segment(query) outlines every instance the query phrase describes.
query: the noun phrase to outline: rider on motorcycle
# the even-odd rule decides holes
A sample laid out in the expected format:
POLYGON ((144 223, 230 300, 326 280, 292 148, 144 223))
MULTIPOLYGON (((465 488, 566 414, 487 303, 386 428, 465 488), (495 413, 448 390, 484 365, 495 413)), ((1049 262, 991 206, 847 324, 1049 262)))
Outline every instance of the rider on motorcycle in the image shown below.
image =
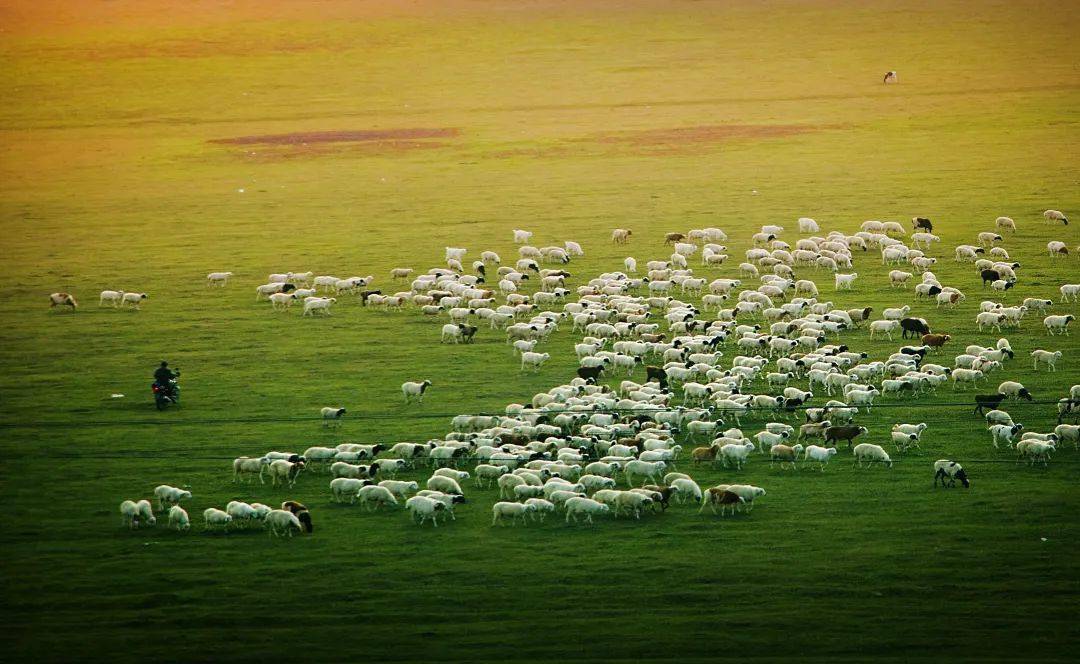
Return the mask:
POLYGON ((179 372, 174 372, 168 368, 168 362, 162 361, 159 367, 154 373, 155 383, 169 396, 175 395, 176 391, 176 386, 173 381, 179 376, 179 372))

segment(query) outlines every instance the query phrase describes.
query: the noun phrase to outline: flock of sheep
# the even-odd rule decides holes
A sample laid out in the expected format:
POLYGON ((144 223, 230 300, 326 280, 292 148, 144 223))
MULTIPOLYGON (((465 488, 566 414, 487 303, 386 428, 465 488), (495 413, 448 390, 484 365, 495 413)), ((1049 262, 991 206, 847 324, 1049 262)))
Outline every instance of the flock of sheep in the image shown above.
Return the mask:
MULTIPOLYGON (((597 515, 635 516, 690 501, 715 514, 750 509, 766 489, 747 484, 725 484, 704 488, 675 466, 679 462, 719 464, 736 471, 758 454, 785 469, 812 464, 823 470, 844 442, 856 466, 893 465, 886 443, 902 452, 919 446, 926 424, 896 423, 879 443, 855 441, 861 436, 879 437, 854 421, 883 395, 902 397, 931 393, 950 380, 954 389, 988 382, 991 373, 1004 372, 1015 355, 1007 338, 990 347, 969 345, 949 365, 931 361, 953 337, 933 332, 927 320, 911 316, 911 304, 886 309, 874 320, 872 307, 844 310, 822 299, 813 279, 795 277, 796 269, 831 273, 835 290, 854 289, 853 251, 879 250, 882 264, 893 267, 884 286, 902 290, 914 283, 914 296, 951 309, 967 298, 958 287, 943 285, 931 270, 938 259, 925 253, 938 239, 929 219, 915 217, 910 246, 894 236, 907 234, 897 222, 868 221, 852 236, 834 230, 823 237, 814 219, 798 219, 800 237, 794 247, 780 239, 782 226, 763 226, 739 267, 741 279, 696 277, 689 261, 698 252, 705 267, 725 264, 727 235, 717 227, 666 234, 674 252, 664 259, 648 261, 639 275, 637 259, 626 257, 623 271, 601 273, 571 291, 565 266, 584 253, 579 243, 533 248, 530 231, 514 230, 519 257, 511 268, 489 250, 465 270, 466 248, 446 248, 446 264, 415 277, 413 268, 394 268, 392 280, 411 280, 410 289, 389 295, 369 289, 374 277, 339 278, 308 273, 278 273, 256 291, 280 309, 301 298, 305 313, 328 311, 337 298, 316 296, 317 289, 356 295, 363 306, 417 307, 423 315, 449 317, 440 334, 443 342, 469 344, 483 327, 501 332, 526 369, 540 370, 551 354, 537 351, 562 326, 581 336, 573 348, 580 364, 575 378, 534 396, 528 404, 510 403, 502 416, 459 415, 444 439, 384 446, 353 443, 234 460, 234 479, 269 476, 273 485, 293 486, 301 472, 327 472, 332 501, 376 508, 402 505, 419 524, 455 519, 454 507, 464 501, 463 480, 498 488, 500 501, 492 505, 492 524, 539 519, 560 511, 566 521, 592 523, 597 515), (914 340, 878 362, 840 342, 864 325, 872 337, 900 331, 914 340), (434 469, 423 485, 395 477, 423 464, 434 469), (526 281, 540 282, 533 294, 521 292, 526 281), (744 432, 744 421, 758 420, 757 432, 744 432), (621 375, 617 386, 603 385, 601 378, 621 375), (458 469, 465 462, 475 463, 471 472, 458 469), (644 381, 631 380, 636 371, 644 371, 644 381)), ((975 396, 976 412, 984 413, 993 446, 1009 445, 1026 462, 1046 464, 1059 444, 1080 442, 1080 426, 1062 422, 1080 412, 1080 384, 1058 401, 1058 427, 1048 432, 1025 431, 1002 407, 1007 400, 1034 398, 1020 382, 1004 379, 994 393, 975 396)), ((236 501, 204 512, 206 528, 264 523, 272 535, 311 531, 310 511, 290 500, 280 510, 236 501)), ((995 292, 1005 293, 1017 283, 1020 263, 1012 262, 998 232, 979 233, 978 244, 957 246, 954 260, 974 263, 975 274, 995 292)), ((989 299, 981 302, 975 324, 998 331, 1020 326, 1028 312, 1051 310, 1053 301, 1028 298, 1015 307, 989 299)), ((186 529, 190 521, 179 504, 191 493, 163 485, 154 491, 160 512, 167 506, 170 526, 186 529)), ((933 464, 934 483, 970 485, 967 474, 957 462, 943 458, 933 464)), ((120 505, 125 524, 154 524, 153 506, 145 500, 120 505)), ((1067 334, 1072 314, 1051 314, 1042 319, 1049 335, 1067 334)), ((405 402, 422 402, 431 380, 405 382, 401 388, 405 402)), ((1035 349, 1033 364, 1055 370, 1062 351, 1035 349)), ((327 425, 342 420, 346 409, 327 406, 321 413, 327 425)), ((1075 301, 1080 283, 1060 287, 1062 302, 1075 301)), ((231 272, 210 273, 208 285, 226 285, 231 272)), ((630 243, 631 230, 615 229, 613 243, 630 243)), ((1015 232, 1015 221, 1001 216, 996 228, 1015 232)), ((1046 211, 1046 221, 1068 223, 1063 213, 1046 211)), ((1062 243, 1051 243, 1051 255, 1068 254, 1062 243)))

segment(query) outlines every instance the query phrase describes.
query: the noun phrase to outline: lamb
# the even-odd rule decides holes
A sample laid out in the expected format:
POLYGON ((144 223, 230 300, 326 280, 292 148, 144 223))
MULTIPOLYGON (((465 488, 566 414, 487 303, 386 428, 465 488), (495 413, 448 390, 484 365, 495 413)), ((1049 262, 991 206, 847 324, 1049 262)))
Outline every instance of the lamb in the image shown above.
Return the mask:
POLYGON ((843 289, 850 290, 853 288, 853 284, 858 275, 857 273, 843 274, 838 273, 834 275, 835 283, 835 290, 839 290, 843 289))
POLYGON ((167 485, 159 485, 154 490, 154 496, 157 502, 159 512, 164 510, 166 505, 171 505, 178 504, 182 500, 192 498, 192 494, 188 491, 180 489, 167 485))
POLYGON ((632 230, 626 229, 618 228, 613 230, 612 235, 612 242, 616 244, 624 244, 628 243, 632 234, 632 230))
POLYGON ((122 524, 127 526, 132 529, 136 529, 145 523, 147 525, 156 525, 156 519, 153 514, 153 510, 150 502, 144 499, 137 502, 126 500, 121 503, 120 507, 120 511, 122 518, 122 524))
POLYGON ((297 515, 289 510, 272 510, 262 519, 266 528, 269 536, 275 535, 280 536, 285 535, 291 538, 294 530, 298 533, 303 531, 304 529, 297 515))
POLYGON ((1025 387, 1021 383, 1013 381, 1006 381, 999 384, 998 393, 1005 395, 1007 399, 1010 397, 1032 401, 1033 397, 1025 387))
POLYGON ((1069 335, 1068 326, 1074 319, 1074 315, 1052 315, 1044 318, 1043 323, 1047 331, 1048 335, 1069 335))
POLYGON ((874 462, 880 462, 888 468, 892 468, 892 463, 891 459, 884 449, 878 445, 867 443, 862 443, 854 447, 853 452, 856 460, 852 467, 857 466, 861 468, 864 461, 869 469, 874 462))
POLYGON ((401 389, 406 403, 410 402, 411 398, 416 397, 418 403, 422 403, 424 394, 427 388, 433 384, 430 380, 425 380, 421 382, 406 382, 402 384, 401 389))
POLYGON ((228 513, 216 508, 209 508, 203 511, 204 517, 204 531, 208 531, 213 527, 220 527, 223 532, 227 532, 229 524, 234 520, 228 513))
POLYGON ((1062 358, 1062 351, 1056 351, 1052 352, 1040 349, 1037 349, 1031 353, 1033 360, 1034 370, 1038 370, 1040 362, 1046 364, 1050 371, 1056 371, 1056 362, 1062 358))
POLYGON ((304 467, 304 461, 293 462, 279 459, 271 462, 267 467, 272 481, 272 486, 278 486, 282 480, 286 481, 289 487, 294 486, 297 477, 304 467))
POLYGON ((273 293, 268 298, 272 305, 272 309, 276 311, 283 311, 288 309, 296 298, 296 295, 292 293, 273 293))
POLYGON ((77 302, 73 296, 65 292, 58 292, 50 294, 50 309, 60 306, 69 306, 73 312, 77 309, 77 302))
POLYGON ((966 473, 960 464, 950 460, 944 459, 933 462, 933 468, 935 473, 934 478, 934 486, 936 487, 939 479, 942 487, 954 487, 956 480, 959 480, 964 488, 969 488, 970 484, 966 473))
POLYGON ((100 293, 99 302, 99 307, 109 303, 115 308, 119 307, 122 298, 125 293, 122 291, 105 290, 100 293))
POLYGON ((610 509, 608 505, 589 498, 579 496, 570 498, 563 504, 566 512, 566 523, 572 522, 577 523, 579 516, 583 516, 585 521, 590 524, 594 523, 593 516, 610 513, 610 509))
POLYGON ((337 298, 326 298, 308 297, 304 301, 302 316, 314 315, 317 313, 328 316, 331 315, 330 310, 331 306, 337 302, 337 298))

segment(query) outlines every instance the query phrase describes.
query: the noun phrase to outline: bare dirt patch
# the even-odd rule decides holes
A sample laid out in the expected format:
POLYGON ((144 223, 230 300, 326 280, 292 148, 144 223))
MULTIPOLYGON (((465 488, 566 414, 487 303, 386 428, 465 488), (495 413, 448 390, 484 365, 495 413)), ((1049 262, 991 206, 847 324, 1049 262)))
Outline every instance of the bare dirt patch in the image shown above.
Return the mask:
POLYGON ((400 129, 368 130, 342 130, 244 136, 209 140, 210 143, 229 145, 291 145, 296 146, 331 143, 382 142, 395 142, 414 143, 420 139, 443 138, 452 138, 461 134, 458 128, 402 128, 400 129))

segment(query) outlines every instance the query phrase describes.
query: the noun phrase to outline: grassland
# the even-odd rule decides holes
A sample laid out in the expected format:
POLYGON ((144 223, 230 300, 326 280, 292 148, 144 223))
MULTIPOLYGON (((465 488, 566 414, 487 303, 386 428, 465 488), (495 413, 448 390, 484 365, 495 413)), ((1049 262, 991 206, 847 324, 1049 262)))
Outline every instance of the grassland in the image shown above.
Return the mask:
MULTIPOLYGON (((1064 450, 1046 470, 1014 466, 1010 452, 996 453, 968 410, 929 406, 951 393, 859 417, 878 439, 894 420, 930 423, 924 448, 887 471, 858 472, 839 462, 825 472, 782 472, 757 458, 743 471, 693 470, 701 484, 736 478, 766 487, 770 496, 749 516, 719 521, 684 507, 642 523, 609 520, 596 527, 489 528, 492 491, 471 490, 455 524, 419 530, 400 513, 369 514, 330 504, 323 476, 302 476, 294 492, 229 482, 232 457, 333 442, 420 440, 445 433, 451 413, 494 412, 572 377, 572 336, 561 330, 545 348, 554 358, 540 374, 521 374, 500 336, 484 330, 475 346, 441 347, 432 320, 343 304, 330 319, 272 314, 251 292, 271 270, 377 275, 385 288, 390 267, 437 265, 446 244, 513 254, 510 229, 530 228, 540 244, 577 239, 588 254, 570 265, 575 286, 632 254, 640 260, 666 255, 662 233, 715 224, 727 230, 736 256, 758 226, 813 216, 827 229, 854 230, 862 220, 930 216, 942 238, 940 277, 970 294, 954 313, 915 308, 962 345, 997 338, 972 331, 980 288, 970 269, 948 261, 949 250, 1007 213, 1021 228, 1005 245, 1022 267, 1021 285, 1006 298, 1056 297, 1059 284, 1078 281, 1077 263, 1044 256, 1050 238, 1078 245, 1077 228, 1043 226, 1042 209, 1080 210, 1076 166, 1080 109, 1076 6, 1044 2, 840 3, 188 3, 45 3, 2 3, 0 133, 0 419, 4 648, 14 660, 266 659, 690 661, 722 658, 1064 660, 1076 649, 1078 454, 1064 450), (275 542, 258 533, 209 536, 119 529, 118 502, 147 495, 159 482, 192 487, 191 513, 232 500, 304 500, 315 512, 315 536, 275 542), (184 370, 184 408, 158 415, 148 398, 149 371, 163 357, 184 370), (238 137, 359 130, 386 132, 382 140, 243 144, 238 137), (971 491, 931 491, 929 461, 957 457, 973 471, 971 491), (147 291, 151 297, 138 314, 95 308, 96 293, 105 287, 147 291), (337 433, 299 419, 328 404, 345 404, 353 415, 337 433), (400 404, 399 383, 426 377, 436 382, 423 408, 400 404), (46 311, 45 294, 73 291, 84 305, 75 315, 46 311), (234 270, 237 281, 224 292, 207 293, 202 280, 210 270, 234 270), (626 250, 607 242, 614 226, 635 230, 626 250), (897 87, 879 83, 888 68, 901 72, 897 87), (435 138, 414 138, 416 128, 440 130, 435 138)), ((1005 371, 1048 400, 1079 381, 1076 337, 1048 340, 1035 320, 1009 335, 1019 359, 1005 371), (1036 346, 1067 352, 1058 374, 1034 373, 1024 360, 1036 346)), ((845 307, 899 303, 873 255, 856 259, 857 290, 831 299, 845 307)), ((1053 424, 1051 406, 1015 406, 1015 419, 1038 431, 1053 424)), ((897 345, 855 332, 844 341, 879 358, 897 345)), ((702 273, 732 277, 733 266, 702 273)))

